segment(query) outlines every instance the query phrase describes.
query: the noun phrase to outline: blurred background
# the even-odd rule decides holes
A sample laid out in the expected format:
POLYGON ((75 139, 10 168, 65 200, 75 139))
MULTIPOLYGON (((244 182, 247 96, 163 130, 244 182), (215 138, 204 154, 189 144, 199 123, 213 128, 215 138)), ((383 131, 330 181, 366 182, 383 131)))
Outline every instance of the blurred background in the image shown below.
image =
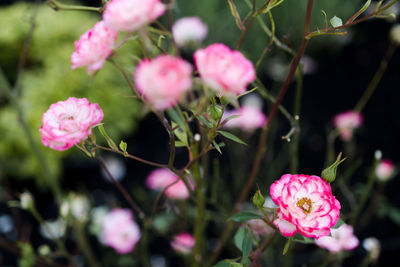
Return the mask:
MULTIPOLYGON (((18 64, 30 24, 34 1, 17 1, 1 0, 0 5, 0 66, 5 78, 10 85, 20 84, 15 92, 27 125, 54 175, 50 177, 45 175, 26 137, 17 111, 4 92, 0 89, 0 233, 7 242, 30 241, 35 249, 48 240, 39 232, 37 224, 30 214, 7 207, 7 201, 17 198, 18 194, 27 189, 34 194, 38 209, 45 220, 55 220, 58 215, 58 207, 51 192, 51 184, 58 183, 65 192, 71 191, 85 193, 90 197, 91 207, 114 204, 126 205, 124 200, 97 163, 88 159, 76 148, 63 152, 54 151, 41 145, 39 131, 42 115, 52 103, 66 99, 70 96, 85 97, 101 106, 105 115, 103 123, 113 140, 126 140, 129 153, 163 164, 168 160, 168 136, 156 117, 143 111, 140 103, 130 96, 130 90, 120 73, 109 63, 91 79, 83 69, 70 70, 70 56, 74 49, 73 42, 100 20, 100 15, 86 12, 55 11, 43 3, 39 5, 31 44, 23 71, 18 72, 18 64)), ((301 100, 298 173, 319 174, 326 165, 327 135, 332 129, 332 116, 353 108, 369 84, 390 44, 389 31, 399 19, 389 16, 381 19, 373 19, 347 29, 345 36, 322 36, 311 39, 304 61, 303 91, 301 100)), ((335 149, 349 158, 341 168, 348 170, 357 165, 348 182, 357 200, 365 188, 368 174, 373 165, 375 150, 381 150, 384 158, 391 159, 398 167, 400 142, 400 87, 400 52, 395 50, 385 73, 374 94, 363 111, 364 123, 351 143, 335 142, 335 149)), ((400 198, 398 193, 400 182, 397 174, 384 189, 384 193, 374 214, 355 232, 360 240, 373 236, 381 241, 381 253, 377 265, 382 266, 400 266, 398 254, 400 250, 400 198)), ((253 160, 259 132, 248 134, 236 132, 250 144, 246 148, 228 141, 222 156, 211 154, 212 170, 218 169, 218 203, 222 210, 221 217, 228 216, 232 206, 232 201, 241 190, 253 160)), ((186 16, 198 16, 208 25, 209 33, 204 45, 222 41, 233 49, 241 34, 231 14, 227 1, 206 0, 198 1, 177 0, 172 10, 173 20, 186 16)), ((289 143, 280 138, 290 130, 290 125, 280 113, 271 130, 268 141, 268 150, 256 181, 264 194, 268 193, 269 185, 284 173, 290 172, 289 143)), ((110 167, 136 200, 149 211, 156 195, 148 192, 144 185, 145 178, 153 168, 112 154, 103 153, 110 167)), ((273 11, 277 37, 291 49, 296 50, 302 36, 306 1, 286 0, 273 11)), ((287 72, 291 57, 288 53, 274 46, 262 62, 258 70, 258 76, 271 94, 276 95, 287 72)), ((332 0, 317 0, 313 10, 312 30, 325 28, 323 9, 330 17, 337 16, 345 21, 363 5, 364 1, 332 0)), ((298 245, 288 260, 278 256, 268 262, 268 266, 293 266, 312 265, 325 255, 314 246, 298 245)), ((255 63, 270 40, 259 23, 254 23, 240 50, 255 63)), ((152 254, 162 259, 158 266, 181 266, 184 262, 165 249, 170 249, 167 240, 150 235, 152 254)), ((118 60, 131 73, 141 53, 136 41, 127 43, 117 54, 118 60)), ((177 222, 178 218, 165 213, 162 222, 166 235, 171 234, 169 227, 191 230, 192 215, 177 222)), ((342 264, 348 266, 361 263, 368 253, 361 245, 342 264)), ((113 266, 113 251, 104 249, 92 235, 91 240, 96 253, 106 253, 105 265, 113 266)), ((0 246, 0 266, 16 266, 17 258, 0 246)), ((212 221, 207 229, 211 248, 222 226, 212 221)), ((295 84, 293 82, 283 104, 292 114, 295 95, 295 84)), ((235 0, 241 19, 249 13, 249 1, 235 0)), ((187 161, 185 149, 178 149, 176 167, 182 167, 187 161)), ((117 266, 132 266, 136 262, 134 258, 122 257, 117 266)), ((220 258, 234 257, 236 248, 227 246, 220 258)), ((101 6, 101 1, 92 0, 73 3, 94 6, 101 6)), ((264 99, 263 106, 266 115, 273 104, 264 99)), ((400 8, 397 4, 388 12, 398 15, 400 8)), ((184 51, 185 58, 192 62, 192 51, 184 51)), ((344 193, 336 187, 334 193, 340 200, 344 193)), ((262 16, 263 22, 269 26, 268 17, 262 16)), ((168 27, 165 15, 160 21, 168 27)), ((281 255, 280 251, 271 250, 271 254, 281 255)), ((349 210, 348 205, 344 204, 343 211, 349 210)))

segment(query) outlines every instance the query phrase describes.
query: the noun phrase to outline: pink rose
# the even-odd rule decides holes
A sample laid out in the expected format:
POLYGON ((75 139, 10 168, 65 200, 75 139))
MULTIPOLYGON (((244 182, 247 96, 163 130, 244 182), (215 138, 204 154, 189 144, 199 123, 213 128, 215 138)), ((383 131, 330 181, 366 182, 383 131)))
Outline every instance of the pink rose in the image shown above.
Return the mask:
POLYGON ((274 223, 279 229, 284 236, 289 237, 294 235, 298 232, 307 237, 316 238, 329 235, 331 227, 335 225, 339 218, 341 205, 332 194, 330 185, 318 176, 298 175, 285 174, 278 180, 273 183, 270 188, 270 194, 273 201, 279 206, 278 211, 278 218, 274 220, 274 223))
POLYGON ((381 181, 386 181, 392 177, 394 173, 395 167, 394 169, 394 165, 391 160, 385 159, 383 159, 378 165, 376 168, 375 173, 377 178, 381 181))
POLYGON ((344 141, 349 141, 352 137, 352 136, 354 129, 358 128, 362 125, 363 119, 362 115, 358 112, 354 111, 348 111, 336 115, 333 119, 333 123, 336 128, 340 131, 341 136, 344 141))
POLYGON ((255 80, 255 71, 252 63, 247 59, 238 51, 233 51, 228 47, 223 44, 218 43, 209 46, 206 48, 197 50, 194 55, 194 60, 202 81, 207 85, 221 94, 233 95, 236 96, 246 91, 246 88, 249 83, 255 80))
POLYGON ((183 46, 191 42, 200 42, 204 40, 207 35, 208 30, 207 26, 202 22, 200 18, 196 17, 186 17, 178 20, 173 24, 172 31, 173 37, 175 41, 178 46, 183 46))
POLYGON ((91 132, 91 128, 103 120, 103 112, 97 103, 91 105, 86 98, 79 99, 74 97, 70 97, 65 101, 60 101, 51 105, 49 109, 44 113, 42 118, 43 124, 39 130, 42 136, 42 141, 44 145, 56 150, 65 150, 77 144, 81 141, 86 139, 91 132))
MULTIPOLYGON (((160 168, 152 171, 146 179, 146 184, 149 188, 157 191, 161 191, 168 186, 176 181, 179 177, 172 172, 166 168, 160 168)), ((190 194, 185 184, 181 179, 178 182, 171 186, 165 191, 165 195, 169 198, 174 199, 187 199, 190 195, 190 194)), ((190 179, 187 179, 189 183, 193 190, 194 187, 190 179)))
POLYGON ((319 247, 324 248, 335 254, 343 250, 352 250, 356 248, 359 244, 359 240, 357 238, 353 233, 353 227, 349 225, 343 224, 339 228, 335 229, 331 228, 331 236, 325 236, 315 239, 315 242, 319 247))
POLYGON ((239 128, 245 131, 250 132, 265 125, 267 121, 267 119, 262 110, 257 107, 251 106, 242 106, 240 109, 231 111, 226 111, 223 116, 223 119, 226 119, 234 115, 239 115, 239 117, 231 119, 223 126, 226 128, 239 128))
POLYGON ((169 55, 161 55, 151 60, 145 58, 138 64, 134 73, 134 78, 137 89, 144 97, 148 101, 158 110, 164 110, 178 103, 184 92, 191 88, 192 84, 192 66, 182 59, 169 55))
POLYGON ((103 225, 102 234, 102 238, 105 244, 115 249, 119 254, 125 254, 131 252, 134 248, 136 244, 139 240, 141 236, 140 230, 137 224, 134 222, 132 212, 127 209, 123 209, 115 208, 104 218, 103 225))
POLYGON ((147 24, 155 20, 165 12, 165 5, 159 0, 112 0, 107 3, 103 15, 103 19, 107 26, 116 30, 119 31, 133 32, 141 28, 147 24))
POLYGON ((104 63, 107 58, 111 53, 117 38, 118 32, 110 29, 103 23, 105 22, 100 21, 95 24, 94 28, 85 33, 81 36, 79 40, 75 41, 75 52, 71 55, 72 69, 79 68, 77 67, 87 66, 86 70, 89 74, 93 74, 97 70, 101 69, 104 63))
POLYGON ((181 233, 175 236, 172 242, 171 243, 172 248, 178 253, 187 254, 191 253, 192 249, 193 248, 195 244, 195 240, 193 236, 191 234, 184 232, 186 233, 181 233))

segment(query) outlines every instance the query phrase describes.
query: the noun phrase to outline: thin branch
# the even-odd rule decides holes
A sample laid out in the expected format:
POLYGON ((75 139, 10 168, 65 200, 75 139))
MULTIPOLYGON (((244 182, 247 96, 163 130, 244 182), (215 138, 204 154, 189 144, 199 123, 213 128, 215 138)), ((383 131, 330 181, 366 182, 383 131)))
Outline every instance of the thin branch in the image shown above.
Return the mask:
POLYGON ((67 11, 83 11, 96 12, 101 14, 103 11, 103 7, 94 7, 84 6, 74 5, 62 4, 55 0, 50 0, 46 2, 48 3, 47 4, 56 11, 62 11, 60 10, 67 11))

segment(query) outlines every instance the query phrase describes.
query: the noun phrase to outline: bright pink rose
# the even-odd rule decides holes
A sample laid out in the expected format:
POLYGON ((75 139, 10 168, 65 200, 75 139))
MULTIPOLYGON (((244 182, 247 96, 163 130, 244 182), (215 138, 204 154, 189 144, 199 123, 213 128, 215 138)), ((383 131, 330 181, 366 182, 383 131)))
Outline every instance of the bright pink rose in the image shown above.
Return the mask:
POLYGON ((245 131, 250 132, 265 125, 267 121, 267 119, 262 110, 257 107, 251 106, 242 106, 239 110, 227 111, 223 114, 223 119, 229 118, 231 116, 235 115, 239 115, 239 117, 231 119, 223 126, 226 128, 239 128, 245 131))
POLYGON ((181 233, 175 236, 172 242, 171 243, 172 248, 178 253, 187 254, 191 253, 192 249, 193 248, 195 244, 195 240, 193 236, 191 234, 184 232, 186 233, 181 233))
POLYGON ((104 22, 100 21, 95 24, 94 28, 85 33, 81 36, 79 40, 75 41, 75 52, 71 55, 72 69, 79 68, 77 67, 87 66, 86 70, 89 74, 93 74, 97 70, 101 69, 104 63, 107 58, 111 53, 117 38, 118 32, 112 30, 105 26, 104 22))
POLYGON ((172 31, 173 37, 175 41, 178 46, 183 46, 189 43, 194 42, 200 42, 204 40, 207 35, 208 30, 207 26, 202 22, 200 18, 196 17, 186 17, 178 20, 173 24, 172 31))
POLYGON ((191 88, 192 84, 192 66, 182 59, 169 55, 160 55, 152 60, 144 59, 138 64, 134 73, 134 78, 137 89, 144 97, 148 101, 158 110, 164 110, 176 104, 180 99, 184 92, 191 88))
POLYGON ((42 136, 42 141, 44 145, 56 150, 65 150, 86 139, 91 132, 91 128, 100 122, 103 118, 103 112, 97 103, 91 105, 86 98, 79 99, 77 98, 71 97, 64 101, 60 101, 51 105, 49 109, 43 114, 42 120, 43 124, 39 130, 42 136))
POLYGON ((395 167, 394 169, 394 165, 391 160, 385 159, 383 159, 378 165, 376 168, 375 172, 378 179, 378 180, 382 181, 386 181, 392 177, 394 173, 395 167))
MULTIPOLYGON (((152 171, 146 179, 146 185, 150 188, 157 191, 161 191, 168 186, 176 181, 179 177, 172 172, 166 168, 160 168, 152 171)), ((165 195, 169 198, 174 199, 187 199, 190 195, 190 194, 185 184, 182 180, 180 180, 171 186, 165 191, 165 195)), ((194 186, 190 179, 187 179, 189 183, 193 190, 194 186)))
POLYGON ((362 115, 358 112, 354 111, 348 111, 336 115, 333 119, 333 123, 336 128, 340 131, 341 136, 344 141, 349 141, 352 137, 352 136, 354 129, 358 128, 362 125, 363 119, 362 115))
POLYGON ((352 250, 356 248, 359 244, 359 240, 357 238, 353 233, 353 227, 349 225, 343 224, 339 228, 335 229, 331 228, 331 236, 324 236, 314 240, 319 247, 324 248, 335 254, 343 250, 352 250))
POLYGON ((330 185, 324 180, 318 176, 298 175, 285 174, 278 180, 273 183, 270 188, 270 194, 273 201, 279 206, 278 211, 278 218, 274 220, 274 223, 279 229, 284 236, 289 237, 294 235, 298 232, 307 237, 316 238, 329 235, 331 227, 335 225, 339 218, 341 205, 332 194, 330 185))
POLYGON ((107 26, 116 30, 119 31, 133 32, 141 28, 147 24, 155 20, 165 12, 165 5, 159 0, 112 0, 107 3, 103 15, 103 19, 107 26))
POLYGON ((249 83, 255 80, 255 71, 252 63, 247 59, 238 51, 233 51, 228 47, 223 44, 218 43, 209 46, 206 48, 197 50, 194 55, 194 60, 202 81, 207 85, 221 94, 233 95, 236 96, 246 91, 246 88, 249 83))
POLYGON ((105 244, 115 249, 119 254, 125 254, 131 252, 134 248, 136 244, 139 240, 141 236, 140 230, 137 224, 134 222, 132 213, 129 209, 125 209, 115 208, 104 218, 103 225, 102 234, 102 238, 105 244))

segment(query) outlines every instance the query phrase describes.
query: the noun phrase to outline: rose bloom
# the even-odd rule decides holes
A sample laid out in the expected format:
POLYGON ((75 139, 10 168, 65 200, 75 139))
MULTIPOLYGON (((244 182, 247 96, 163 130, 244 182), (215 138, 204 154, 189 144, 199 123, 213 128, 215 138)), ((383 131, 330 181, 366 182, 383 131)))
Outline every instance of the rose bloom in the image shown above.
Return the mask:
POLYGON ((217 43, 211 45, 204 49, 197 50, 194 55, 194 60, 202 81, 207 85, 221 94, 233 95, 235 96, 245 92, 248 84, 255 80, 255 71, 252 63, 247 59, 238 51, 233 51, 228 47, 221 43, 217 43))
POLYGON ((39 131, 42 136, 42 142, 44 145, 56 150, 65 150, 73 146, 86 139, 91 132, 92 127, 99 123, 103 118, 103 112, 97 103, 92 104, 85 98, 79 99, 74 97, 70 97, 65 101, 60 101, 51 105, 49 109, 44 113, 42 119, 43 123, 39 131))
POLYGON ((257 107, 251 106, 242 106, 240 109, 231 111, 226 111, 223 116, 223 119, 226 119, 234 115, 239 115, 239 117, 231 119, 225 123, 223 127, 228 128, 239 128, 245 131, 250 132, 265 125, 267 121, 267 119, 262 110, 257 107))
POLYGON ((137 224, 134 222, 132 212, 128 209, 124 209, 114 208, 104 219, 103 224, 102 235, 102 239, 105 244, 115 249, 119 254, 125 254, 131 252, 134 248, 136 244, 139 240, 141 236, 140 230, 137 224))
POLYGON ((82 35, 79 40, 75 41, 75 52, 72 53, 71 57, 72 69, 79 68, 77 67, 87 66, 86 70, 88 74, 92 74, 96 71, 102 68, 104 63, 107 58, 111 53, 117 38, 118 32, 110 29, 102 21, 96 23, 93 29, 90 30, 82 35))
POLYGON ((313 176, 294 174, 296 175, 286 174, 273 183, 270 188, 270 194, 273 201, 279 206, 278 211, 278 218, 274 220, 274 223, 279 229, 284 236, 289 237, 294 235, 298 232, 304 236, 312 238, 318 238, 324 236, 329 235, 331 227, 335 225, 339 218, 340 210, 341 207, 339 201, 331 194, 331 186, 324 180, 317 176, 313 176))
POLYGON ((147 24, 155 20, 165 12, 165 5, 159 0, 112 0, 107 3, 103 15, 103 19, 107 26, 116 30, 119 31, 133 32, 141 28, 147 24))
POLYGON ((191 88, 192 84, 192 66, 187 62, 182 59, 169 55, 161 55, 151 60, 145 58, 138 64, 134 73, 134 77, 136 88, 144 97, 148 101, 158 110, 164 110, 178 103, 184 92, 191 88))
POLYGON ((171 243, 172 248, 178 253, 187 254, 191 253, 192 250, 195 244, 195 240, 193 236, 189 233, 184 232, 186 233, 181 233, 175 236, 172 242, 171 243))
POLYGON ((376 168, 375 173, 377 178, 381 181, 386 181, 392 177, 394 173, 395 167, 394 169, 394 165, 391 160, 385 159, 383 159, 378 165, 376 168))
MULTIPOLYGON (((146 184, 149 188, 157 191, 161 191, 168 186, 176 181, 179 177, 168 169, 166 168, 162 168, 153 170, 146 179, 146 184)), ((189 198, 190 194, 183 180, 180 180, 171 186, 165 191, 165 195, 169 198, 174 199, 185 199, 189 198)), ((187 179, 189 183, 193 190, 194 187, 190 179, 187 179)))
POLYGON ((208 30, 207 26, 202 22, 200 18, 196 17, 186 17, 180 19, 176 21, 172 27, 172 31, 173 37, 175 41, 178 46, 183 46, 186 44, 193 42, 200 42, 204 40, 207 35, 208 30))
POLYGON ((359 240, 357 238, 353 233, 353 227, 349 225, 343 224, 339 228, 335 229, 331 228, 331 236, 324 236, 314 240, 319 247, 324 248, 335 254, 343 250, 352 250, 356 248, 359 244, 359 240))
POLYGON ((344 141, 349 141, 352 137, 352 136, 354 129, 358 128, 362 125, 363 119, 362 115, 358 112, 352 111, 348 111, 336 115, 333 119, 333 123, 336 128, 340 131, 341 136, 344 141))

